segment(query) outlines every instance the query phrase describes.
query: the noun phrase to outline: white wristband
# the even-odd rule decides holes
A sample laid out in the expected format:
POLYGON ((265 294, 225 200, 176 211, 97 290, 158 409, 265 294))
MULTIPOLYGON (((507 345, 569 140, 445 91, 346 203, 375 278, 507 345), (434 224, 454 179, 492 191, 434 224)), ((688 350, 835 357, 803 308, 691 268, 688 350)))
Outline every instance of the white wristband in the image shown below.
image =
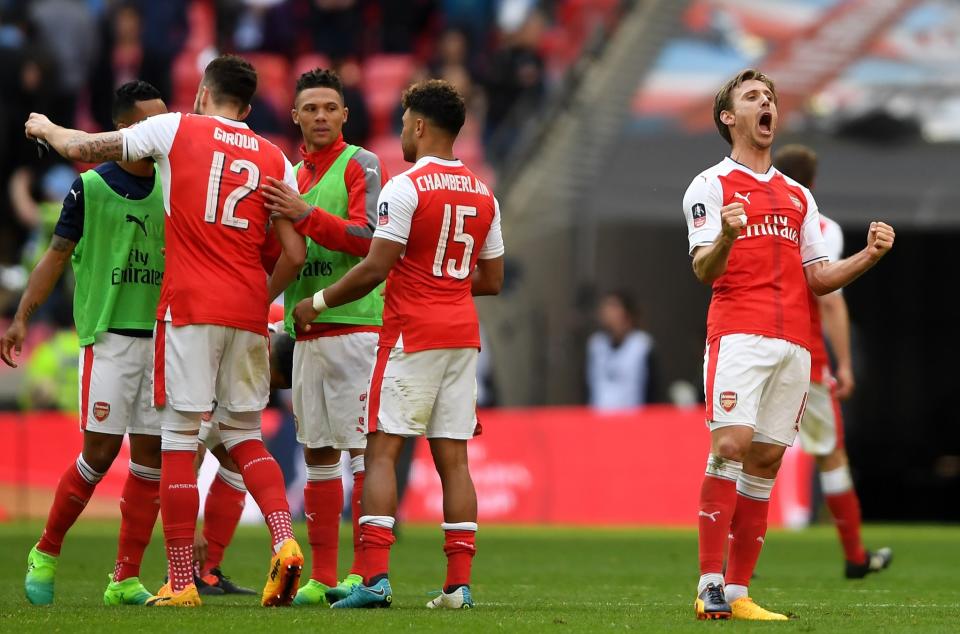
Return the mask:
POLYGON ((323 289, 314 294, 312 300, 312 305, 315 311, 319 313, 322 312, 328 308, 324 300, 323 289))

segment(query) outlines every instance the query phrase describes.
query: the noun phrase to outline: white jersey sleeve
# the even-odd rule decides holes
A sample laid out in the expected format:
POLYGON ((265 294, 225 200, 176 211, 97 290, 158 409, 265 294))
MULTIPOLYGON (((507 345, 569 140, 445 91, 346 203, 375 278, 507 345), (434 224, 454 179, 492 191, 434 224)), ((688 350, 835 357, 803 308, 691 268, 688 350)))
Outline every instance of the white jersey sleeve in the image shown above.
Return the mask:
POLYGON ((821 221, 822 233, 830 261, 837 261, 842 259, 843 245, 843 235, 842 230, 836 222, 821 215, 821 221))
POLYGON ((378 225, 372 237, 386 239, 406 245, 409 235, 413 216, 419 202, 418 193, 410 178, 403 174, 391 179, 383 188, 378 199, 378 225))
POLYGON ((299 188, 294 170, 292 165, 286 156, 284 154, 284 182, 295 191, 299 191, 299 188))
POLYGON ((134 125, 120 130, 123 137, 122 161, 135 161, 148 157, 159 157, 168 155, 172 147, 181 119, 181 113, 166 113, 150 117, 134 125))
POLYGON ((689 251, 691 255, 696 247, 708 245, 714 241, 721 230, 720 210, 722 206, 722 187, 718 179, 703 172, 695 178, 687 189, 683 199, 683 209, 688 229, 689 251))
POLYGON ((499 203, 494 197, 495 209, 495 213, 484 243, 478 255, 478 259, 493 259, 504 255, 505 250, 502 238, 501 223, 501 217, 499 203))
POLYGON ((804 267, 820 261, 826 261, 828 257, 828 250, 822 234, 820 223, 820 217, 817 205, 811 193, 807 188, 803 188, 807 204, 807 210, 801 227, 800 248, 802 263, 804 267))

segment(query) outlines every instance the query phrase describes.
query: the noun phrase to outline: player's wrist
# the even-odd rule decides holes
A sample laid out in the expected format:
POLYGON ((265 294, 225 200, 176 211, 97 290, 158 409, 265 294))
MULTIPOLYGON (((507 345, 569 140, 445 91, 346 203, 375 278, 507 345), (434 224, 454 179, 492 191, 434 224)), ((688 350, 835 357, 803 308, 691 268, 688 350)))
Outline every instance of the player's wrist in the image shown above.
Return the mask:
POLYGON ((318 313, 322 312, 328 308, 324 298, 324 292, 322 288, 321 290, 315 293, 312 298, 312 306, 314 310, 318 313))

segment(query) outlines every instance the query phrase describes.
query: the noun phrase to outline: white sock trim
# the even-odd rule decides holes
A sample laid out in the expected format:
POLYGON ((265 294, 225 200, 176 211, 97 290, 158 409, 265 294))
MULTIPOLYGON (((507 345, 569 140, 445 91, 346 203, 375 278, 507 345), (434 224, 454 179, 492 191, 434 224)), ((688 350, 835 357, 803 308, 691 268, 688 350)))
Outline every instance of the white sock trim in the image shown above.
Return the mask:
POLYGON ((224 482, 239 491, 247 492, 247 490, 241 474, 229 470, 221 466, 218 469, 217 474, 224 482))
POLYGON ((341 464, 339 461, 332 465, 306 465, 306 478, 308 482, 340 480, 342 472, 341 464))
POLYGON ((367 524, 384 528, 386 528, 392 531, 396 521, 394 517, 390 516, 384 516, 364 515, 359 518, 358 522, 360 526, 367 524))
POLYGON ((698 597, 708 585, 712 583, 713 584, 719 586, 724 584, 724 579, 722 573, 708 573, 701 575, 698 585, 697 593, 698 597))
POLYGON ((355 475, 358 473, 365 471, 364 455, 363 454, 352 457, 350 460, 350 466, 352 474, 355 475))
POLYGON ((182 433, 168 429, 163 429, 161 433, 161 441, 162 451, 182 451, 197 452, 198 438, 197 434, 182 433))
POLYGON ((736 489, 738 494, 751 498, 764 501, 769 500, 775 480, 760 477, 741 472, 737 481, 736 489))
POLYGON ((254 440, 258 441, 262 440, 260 429, 220 429, 220 434, 224 447, 229 451, 238 445, 244 442, 254 440))
POLYGON ((476 532, 478 529, 478 524, 475 522, 463 522, 451 523, 443 522, 441 525, 442 530, 446 531, 451 530, 471 531, 476 532))
POLYGON ((705 474, 709 476, 736 482, 742 470, 742 463, 732 460, 726 459, 711 453, 708 456, 705 474))
POLYGON ((104 476, 105 474, 95 470, 86 463, 81 452, 76 461, 76 467, 81 477, 89 483, 93 485, 97 484, 104 476))
POLYGON ((725 585, 724 591, 725 597, 728 603, 744 597, 748 597, 748 587, 746 586, 735 584, 725 585))
POLYGON ((129 471, 133 474, 145 480, 154 481, 159 481, 161 476, 161 469, 143 466, 135 463, 131 460, 129 463, 129 471))
POLYGON ((822 490, 825 495, 834 495, 841 494, 853 489, 853 483, 851 473, 847 464, 833 470, 820 473, 820 481, 822 490))

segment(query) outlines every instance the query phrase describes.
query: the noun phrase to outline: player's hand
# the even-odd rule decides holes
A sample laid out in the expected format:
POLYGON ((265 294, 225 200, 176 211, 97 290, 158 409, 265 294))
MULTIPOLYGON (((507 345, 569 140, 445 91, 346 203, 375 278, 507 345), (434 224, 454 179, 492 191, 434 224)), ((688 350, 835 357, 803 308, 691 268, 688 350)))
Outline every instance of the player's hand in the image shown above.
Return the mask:
POLYGON ((272 213, 279 214, 291 220, 299 219, 311 211, 312 206, 301 198, 300 194, 284 182, 267 175, 267 183, 260 186, 266 201, 266 209, 272 213))
POLYGON ((316 319, 319 314, 313 307, 313 300, 312 296, 304 299, 297 303, 294 309, 293 314, 296 323, 303 331, 309 331, 311 327, 311 323, 316 319))
POLYGON ((41 139, 46 140, 48 132, 55 126, 45 115, 34 113, 30 113, 29 117, 25 124, 25 132, 28 139, 41 139))
POLYGON ((208 548, 208 543, 202 533, 200 526, 198 526, 195 535, 193 551, 194 560, 201 569, 206 561, 208 548))
POLYGON ((723 235, 731 241, 737 239, 747 222, 747 217, 745 213, 743 203, 732 203, 721 208, 721 230, 723 235))
POLYGON ((852 369, 848 366, 838 366, 835 373, 836 384, 835 389, 835 394, 838 399, 845 400, 851 396, 855 387, 855 382, 852 369))
POLYGON ((872 222, 868 231, 867 251, 872 260, 876 261, 883 257, 892 247, 895 239, 895 233, 892 227, 882 222, 872 222))
POLYGON ((22 343, 25 338, 27 329, 25 323, 19 320, 14 320, 0 341, 0 356, 7 365, 14 368, 19 367, 13 357, 19 357, 21 353, 22 343))

